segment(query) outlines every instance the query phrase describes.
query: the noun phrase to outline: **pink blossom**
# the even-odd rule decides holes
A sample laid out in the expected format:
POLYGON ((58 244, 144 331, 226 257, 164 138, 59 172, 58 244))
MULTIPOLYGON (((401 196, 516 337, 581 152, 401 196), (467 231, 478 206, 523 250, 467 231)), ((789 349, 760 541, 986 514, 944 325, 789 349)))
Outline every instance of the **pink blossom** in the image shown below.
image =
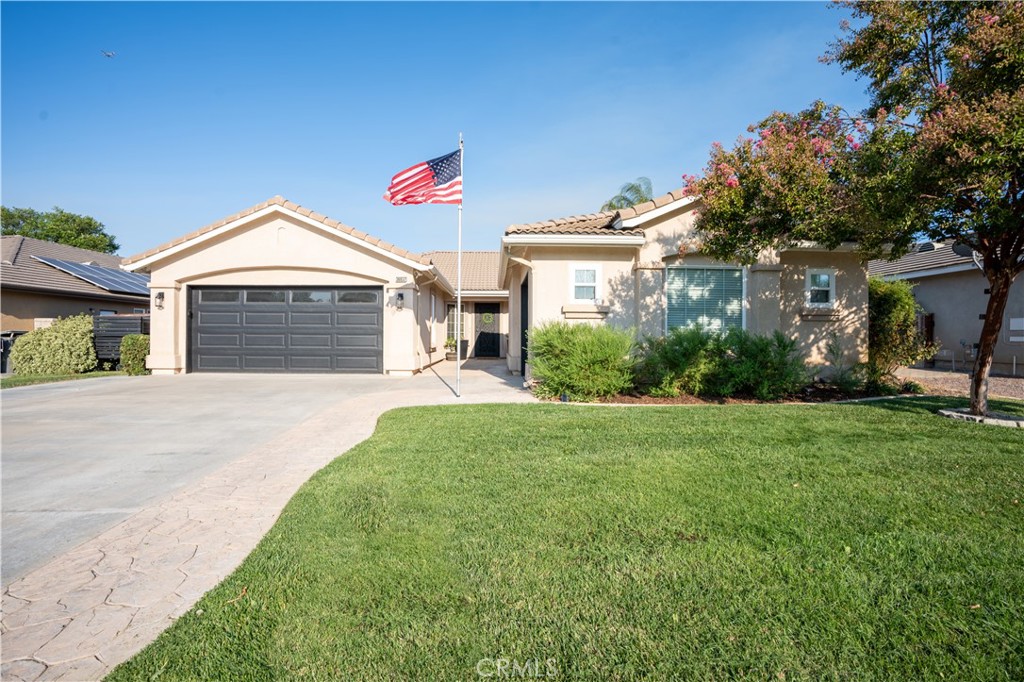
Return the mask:
POLYGON ((739 183, 738 179, 734 176, 730 176, 726 181, 726 186, 732 188, 738 187, 739 183))
POLYGON ((851 134, 846 136, 846 139, 848 143, 852 144, 856 141, 855 140, 854 136, 851 134))
POLYGON ((855 151, 859 150, 861 148, 861 144, 856 142, 855 141, 852 145, 852 149, 855 151))
POLYGON ((793 142, 789 142, 788 144, 787 142, 786 148, 788 151, 792 151, 793 150, 795 146, 793 142))
POLYGON ((988 26, 991 26, 998 22, 1000 18, 998 15, 988 15, 983 18, 984 23, 988 26))

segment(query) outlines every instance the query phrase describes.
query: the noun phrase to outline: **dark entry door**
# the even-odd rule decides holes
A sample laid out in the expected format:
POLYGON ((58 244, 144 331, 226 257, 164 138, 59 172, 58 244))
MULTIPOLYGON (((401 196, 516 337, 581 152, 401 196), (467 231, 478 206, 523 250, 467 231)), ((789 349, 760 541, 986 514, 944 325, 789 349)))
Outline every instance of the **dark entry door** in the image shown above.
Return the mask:
POLYGON ((476 332, 475 357, 500 357, 500 321, 499 317, 500 309, 499 304, 491 303, 475 303, 475 326, 476 332))

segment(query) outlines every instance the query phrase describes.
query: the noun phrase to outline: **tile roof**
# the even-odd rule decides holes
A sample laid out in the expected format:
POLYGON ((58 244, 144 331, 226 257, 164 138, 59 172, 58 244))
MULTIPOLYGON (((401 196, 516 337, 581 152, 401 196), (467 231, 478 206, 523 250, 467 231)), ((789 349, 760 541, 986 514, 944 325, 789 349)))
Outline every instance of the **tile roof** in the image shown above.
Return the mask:
POLYGON ((372 236, 328 217, 305 208, 278 195, 266 201, 210 224, 204 227, 142 253, 124 259, 122 264, 129 265, 158 254, 165 250, 189 241, 237 220, 245 218, 271 206, 280 206, 360 240, 401 257, 428 266, 430 260, 421 255, 413 253, 372 236))
POLYGON ((617 216, 617 212, 603 212, 600 213, 580 215, 548 220, 525 224, 514 224, 505 229, 505 234, 551 234, 574 235, 628 235, 643 234, 642 230, 636 229, 615 230, 612 226, 617 216))
MULTIPOLYGON (((463 289, 473 291, 503 291, 498 282, 500 255, 499 251, 463 251, 462 273, 463 289)), ((457 282, 457 251, 435 251, 422 254, 429 258, 449 283, 454 287, 457 282)))
POLYGON ((512 224, 505 231, 505 235, 516 234, 600 235, 614 235, 631 236, 644 234, 641 227, 616 229, 612 226, 618 220, 627 220, 644 214, 687 197, 683 189, 678 189, 634 207, 613 211, 571 216, 525 224, 512 224))
POLYGON ((625 209, 619 210, 619 217, 624 220, 639 216, 673 202, 687 198, 689 195, 685 194, 683 188, 680 188, 663 195, 654 198, 650 201, 625 209))
POLYGON ((115 294, 37 260, 32 256, 37 256, 82 263, 89 263, 118 270, 121 259, 117 256, 61 244, 17 235, 0 236, 0 260, 0 286, 106 298, 148 300, 148 295, 138 296, 123 293, 115 294))
POLYGON ((974 260, 969 256, 961 256, 952 251, 952 243, 939 243, 925 242, 915 245, 909 253, 895 261, 877 260, 869 261, 868 266, 869 275, 874 276, 895 275, 965 264, 971 264, 974 260))

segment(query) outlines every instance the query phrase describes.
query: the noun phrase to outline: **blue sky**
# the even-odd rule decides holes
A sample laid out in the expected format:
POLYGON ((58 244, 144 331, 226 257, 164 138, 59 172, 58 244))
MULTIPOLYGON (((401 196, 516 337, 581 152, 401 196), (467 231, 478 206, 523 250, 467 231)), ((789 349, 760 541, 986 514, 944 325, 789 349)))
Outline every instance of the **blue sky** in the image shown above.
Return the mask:
POLYGON ((2 203, 7 206, 63 209, 97 217, 120 242, 122 255, 135 254, 279 194, 297 203, 414 251, 456 248, 455 206, 390 206, 381 197, 392 175, 407 166, 455 150, 460 130, 465 136, 464 249, 496 249, 506 225, 594 211, 626 181, 647 175, 657 195, 681 186, 681 174, 701 171, 713 141, 730 142, 774 109, 799 110, 818 97, 857 110, 866 105, 865 83, 818 61, 846 14, 823 3, 45 3, 2 2, 2 203))

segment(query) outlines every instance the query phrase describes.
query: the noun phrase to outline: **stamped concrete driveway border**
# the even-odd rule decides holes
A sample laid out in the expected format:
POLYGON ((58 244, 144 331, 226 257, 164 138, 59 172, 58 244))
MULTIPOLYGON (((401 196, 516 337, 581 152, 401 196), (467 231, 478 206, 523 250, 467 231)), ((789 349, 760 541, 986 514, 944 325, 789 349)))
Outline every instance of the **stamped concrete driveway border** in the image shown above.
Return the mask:
POLYGON ((392 385, 387 391, 334 403, 293 428, 172 495, 145 508, 106 531, 10 584, 3 594, 0 633, 3 680, 95 680, 140 650, 240 564, 276 520, 282 508, 307 479, 331 460, 371 435, 380 414, 395 407, 437 404, 534 401, 498 363, 470 362, 463 367, 462 398, 454 397, 452 362, 392 385))

